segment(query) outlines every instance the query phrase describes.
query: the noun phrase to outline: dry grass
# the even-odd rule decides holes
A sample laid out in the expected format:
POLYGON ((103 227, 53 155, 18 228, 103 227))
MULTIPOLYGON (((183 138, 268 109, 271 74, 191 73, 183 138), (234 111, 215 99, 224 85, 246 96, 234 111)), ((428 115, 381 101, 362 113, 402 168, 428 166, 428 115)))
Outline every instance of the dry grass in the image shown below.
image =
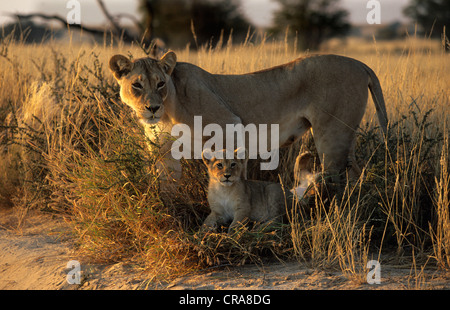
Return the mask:
MULTIPOLYGON (((449 104, 450 67, 449 56, 442 52, 439 42, 412 38, 405 41, 360 43, 337 46, 326 51, 354 57, 366 63, 377 72, 384 91, 390 123, 388 141, 381 140, 373 106, 370 101, 358 135, 357 158, 364 170, 364 177, 356 182, 348 183, 342 195, 335 197, 322 196, 320 189, 308 204, 311 210, 303 209, 304 202, 285 224, 245 226, 232 236, 222 233, 198 234, 198 228, 208 212, 206 197, 206 177, 204 167, 197 161, 184 162, 185 171, 180 191, 164 197, 158 195, 158 178, 154 165, 158 155, 149 151, 144 132, 127 108, 120 103, 117 86, 107 68, 109 57, 115 53, 132 54, 135 58, 145 56, 141 48, 122 45, 84 46, 55 44, 25 45, 5 39, 0 44, 0 177, 0 203, 12 205, 23 215, 31 208, 63 213, 72 225, 79 253, 97 261, 134 261, 145 267, 156 277, 168 277, 204 267, 251 262, 261 263, 265 258, 296 259, 318 268, 338 268, 357 283, 365 280, 367 260, 380 258, 381 253, 416 264, 434 263, 441 268, 450 269, 449 172, 449 146, 448 142, 449 104)), ((189 61, 215 73, 244 73, 280 64, 298 57, 299 53, 286 42, 269 42, 263 38, 239 45, 225 44, 219 47, 176 51, 180 61, 189 61)), ((250 175, 254 178, 278 181, 280 177, 284 184, 293 186, 292 171, 296 155, 303 149, 315 150, 309 133, 302 139, 302 143, 281 151, 280 167, 274 172, 260 172, 252 165, 250 175)))

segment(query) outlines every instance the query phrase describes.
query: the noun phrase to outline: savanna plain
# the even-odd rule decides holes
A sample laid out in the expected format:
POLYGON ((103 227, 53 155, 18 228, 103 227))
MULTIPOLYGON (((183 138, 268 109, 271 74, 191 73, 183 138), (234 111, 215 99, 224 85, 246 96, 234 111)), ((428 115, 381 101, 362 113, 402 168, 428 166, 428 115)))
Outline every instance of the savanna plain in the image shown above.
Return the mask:
MULTIPOLYGON (((108 68, 109 57, 119 53, 134 58, 145 57, 150 51, 140 44, 130 45, 107 40, 102 44, 48 42, 40 44, 22 44, 9 36, 0 43, 0 289, 133 289, 137 288, 180 289, 186 288, 229 289, 450 289, 449 141, 450 101, 450 55, 443 50, 444 42, 413 36, 401 40, 381 42, 358 39, 328 42, 319 53, 333 53, 356 58, 375 70, 383 89, 389 121, 387 138, 382 137, 371 98, 357 134, 356 155, 364 174, 357 180, 347 181, 339 196, 327 195, 320 184, 311 189, 312 194, 296 205, 284 223, 247 225, 230 235, 224 232, 200 232, 199 227, 208 214, 206 169, 200 160, 185 160, 181 186, 177 191, 160 195, 158 174, 155 167, 159 152, 149 150, 145 132, 130 109, 120 102, 118 86, 108 68), (81 284, 67 284, 67 261, 79 260, 82 267, 81 284), (380 284, 367 284, 368 261, 377 261, 381 267, 380 284)), ((274 40, 268 37, 254 35, 241 44, 224 38, 217 46, 175 50, 178 60, 193 63, 212 73, 241 74, 285 63, 308 53, 296 49, 294 42, 274 40)), ((256 160, 249 162, 249 178, 281 182, 290 187, 294 186, 292 171, 298 151, 315 151, 312 134, 308 132, 299 142, 280 151, 280 165, 275 171, 260 171, 256 160)))

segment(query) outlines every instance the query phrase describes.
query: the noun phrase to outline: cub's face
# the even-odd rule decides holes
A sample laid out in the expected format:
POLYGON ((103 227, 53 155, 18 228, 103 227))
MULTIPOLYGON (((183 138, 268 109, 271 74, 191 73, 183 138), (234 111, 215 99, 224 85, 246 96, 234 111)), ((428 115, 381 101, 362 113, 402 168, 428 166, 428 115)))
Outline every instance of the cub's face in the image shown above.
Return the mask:
POLYGON ((116 55, 111 58, 109 64, 111 70, 120 87, 120 95, 123 102, 132 108, 143 122, 149 124, 154 124, 158 122, 164 113, 164 102, 168 95, 169 89, 168 84, 170 80, 170 76, 176 64, 176 56, 173 52, 169 52, 159 60, 148 58, 144 58, 138 59, 132 62, 126 57, 122 55, 116 55))
POLYGON ((226 159, 224 154, 222 159, 218 159, 215 157, 211 157, 203 151, 202 156, 203 160, 206 165, 208 169, 208 173, 210 178, 210 183, 216 183, 222 186, 230 186, 241 180, 242 173, 246 167, 246 159, 237 159, 237 154, 235 150, 233 159, 226 159))

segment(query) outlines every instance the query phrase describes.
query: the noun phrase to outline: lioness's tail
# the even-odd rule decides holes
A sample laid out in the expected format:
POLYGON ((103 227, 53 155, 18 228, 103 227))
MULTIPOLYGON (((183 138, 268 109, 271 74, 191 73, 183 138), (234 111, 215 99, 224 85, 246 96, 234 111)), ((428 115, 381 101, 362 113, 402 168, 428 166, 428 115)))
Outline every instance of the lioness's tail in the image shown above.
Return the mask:
POLYGON ((383 132, 386 137, 387 131, 388 119, 386 110, 384 98, 380 83, 376 75, 371 68, 365 65, 363 66, 369 75, 369 82, 368 87, 371 93, 372 98, 374 102, 380 126, 383 132))

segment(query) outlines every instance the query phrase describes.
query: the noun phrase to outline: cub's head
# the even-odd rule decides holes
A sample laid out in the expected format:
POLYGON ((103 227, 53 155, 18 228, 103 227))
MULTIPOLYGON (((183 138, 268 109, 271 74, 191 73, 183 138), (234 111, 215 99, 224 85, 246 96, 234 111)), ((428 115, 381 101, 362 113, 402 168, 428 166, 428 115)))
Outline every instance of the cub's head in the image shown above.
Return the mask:
POLYGON ((122 55, 115 55, 110 59, 109 66, 115 78, 120 86, 120 95, 123 102, 132 108, 143 122, 149 124, 154 124, 159 121, 164 112, 164 102, 168 95, 169 89, 168 85, 170 80, 170 76, 176 64, 176 55, 172 52, 168 52, 159 60, 151 58, 142 58, 131 61, 126 57, 122 55))
POLYGON ((224 150, 213 152, 208 149, 202 152, 202 158, 208 169, 208 173, 210 178, 210 183, 216 183, 225 186, 230 186, 241 180, 245 179, 245 175, 247 163, 247 152, 244 150, 238 149, 233 152, 228 152, 224 150))

